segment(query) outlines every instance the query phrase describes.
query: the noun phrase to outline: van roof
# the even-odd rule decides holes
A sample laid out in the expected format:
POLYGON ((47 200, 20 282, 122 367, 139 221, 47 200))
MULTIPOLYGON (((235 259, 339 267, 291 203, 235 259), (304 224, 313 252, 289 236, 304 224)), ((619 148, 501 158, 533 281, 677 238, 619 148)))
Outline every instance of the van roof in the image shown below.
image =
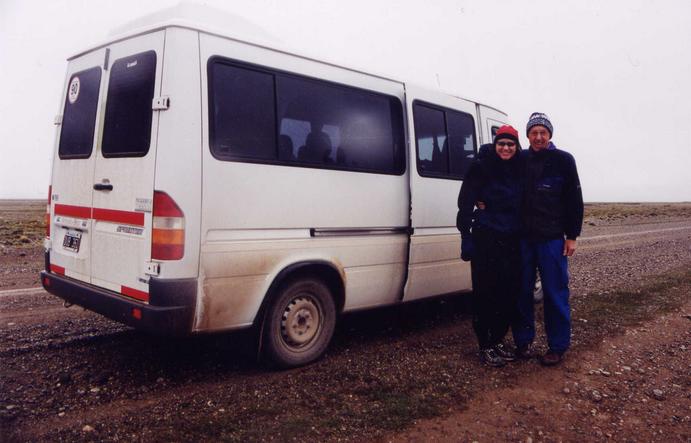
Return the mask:
POLYGON ((115 28, 109 33, 109 37, 118 37, 127 36, 156 28, 167 27, 173 25, 202 31, 250 43, 262 45, 281 45, 281 41, 277 37, 258 25, 232 13, 203 5, 187 3, 183 2, 175 6, 167 8, 142 16, 115 28))
MULTIPOLYGON (((343 69, 374 76, 403 84, 412 84, 391 76, 342 65, 325 59, 307 55, 287 47, 281 40, 261 27, 237 15, 233 14, 204 5, 183 2, 172 7, 163 9, 140 17, 115 28, 109 34, 108 39, 68 57, 68 61, 95 50, 116 42, 155 31, 173 27, 189 29, 202 32, 288 54, 298 57, 331 65, 343 69)), ((504 113, 500 110, 465 97, 461 97, 453 92, 437 89, 440 92, 477 103, 504 113)), ((416 86, 422 89, 433 90, 432 88, 416 86)))
POLYGON ((140 17, 116 27, 109 32, 107 39, 89 47, 69 57, 68 61, 92 51, 116 42, 155 31, 173 27, 184 28, 216 35, 245 43, 276 49, 282 46, 281 42, 274 36, 259 26, 233 14, 206 6, 184 3, 175 6, 163 9, 140 17))

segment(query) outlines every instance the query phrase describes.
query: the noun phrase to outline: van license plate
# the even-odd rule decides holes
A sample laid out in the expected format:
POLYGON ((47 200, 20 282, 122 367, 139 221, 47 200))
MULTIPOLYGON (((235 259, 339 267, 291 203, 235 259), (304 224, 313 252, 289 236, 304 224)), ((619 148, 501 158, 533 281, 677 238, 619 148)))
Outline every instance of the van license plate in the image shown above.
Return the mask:
POLYGON ((82 232, 74 230, 70 230, 66 232, 63 242, 63 248, 74 252, 78 252, 80 245, 82 232))

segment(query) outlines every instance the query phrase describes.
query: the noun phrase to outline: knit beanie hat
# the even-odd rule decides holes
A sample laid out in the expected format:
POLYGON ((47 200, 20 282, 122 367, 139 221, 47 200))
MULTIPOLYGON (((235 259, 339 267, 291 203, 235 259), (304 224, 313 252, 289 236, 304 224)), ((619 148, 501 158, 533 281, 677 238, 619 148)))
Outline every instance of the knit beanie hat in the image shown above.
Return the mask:
POLYGON ((518 137, 518 131, 510 125, 503 125, 498 129, 494 139, 494 144, 496 148, 496 142, 500 139, 509 139, 515 141, 517 146, 520 148, 520 143, 518 137))
POLYGON ((550 138, 553 134, 553 127, 547 115, 543 113, 536 112, 531 115, 527 124, 526 133, 527 134, 529 133, 531 128, 538 125, 543 126, 550 132, 550 138))

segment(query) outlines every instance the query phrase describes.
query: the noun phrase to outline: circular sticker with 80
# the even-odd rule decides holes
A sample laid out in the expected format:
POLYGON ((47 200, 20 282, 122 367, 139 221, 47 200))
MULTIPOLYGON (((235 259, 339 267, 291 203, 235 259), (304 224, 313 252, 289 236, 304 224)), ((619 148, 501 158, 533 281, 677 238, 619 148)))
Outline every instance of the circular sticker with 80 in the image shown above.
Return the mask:
POLYGON ((79 94, 80 88, 80 82, 79 77, 75 76, 71 81, 69 86, 68 93, 68 98, 70 103, 73 104, 76 102, 79 94))

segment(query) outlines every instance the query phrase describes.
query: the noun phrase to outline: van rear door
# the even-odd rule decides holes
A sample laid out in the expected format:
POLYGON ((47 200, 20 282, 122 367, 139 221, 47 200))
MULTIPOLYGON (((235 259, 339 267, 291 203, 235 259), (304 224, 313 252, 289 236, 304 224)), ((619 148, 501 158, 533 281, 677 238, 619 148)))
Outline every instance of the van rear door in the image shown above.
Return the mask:
POLYGON ((160 31, 120 42, 75 58, 69 62, 61 126, 59 131, 57 157, 54 162, 52 181, 51 271, 106 288, 143 301, 148 301, 147 266, 151 253, 151 221, 158 114, 152 110, 153 98, 160 92, 165 31, 160 31))
POLYGON ((148 269, 151 253, 152 209, 158 121, 158 112, 152 111, 153 99, 160 94, 165 30, 116 43, 108 47, 110 61, 103 96, 103 110, 101 148, 96 154, 93 180, 89 183, 93 190, 91 265, 91 283, 142 301, 148 301, 148 269))
POLYGON ((91 186, 94 174, 96 143, 99 137, 98 123, 101 119, 100 101, 107 72, 103 68, 106 50, 101 48, 70 61, 68 66, 63 98, 62 113, 55 122, 60 123, 57 136, 57 151, 54 159, 52 178, 51 212, 52 216, 50 234, 53 246, 50 257, 50 271, 89 283, 91 278, 91 214, 93 191, 91 186))

